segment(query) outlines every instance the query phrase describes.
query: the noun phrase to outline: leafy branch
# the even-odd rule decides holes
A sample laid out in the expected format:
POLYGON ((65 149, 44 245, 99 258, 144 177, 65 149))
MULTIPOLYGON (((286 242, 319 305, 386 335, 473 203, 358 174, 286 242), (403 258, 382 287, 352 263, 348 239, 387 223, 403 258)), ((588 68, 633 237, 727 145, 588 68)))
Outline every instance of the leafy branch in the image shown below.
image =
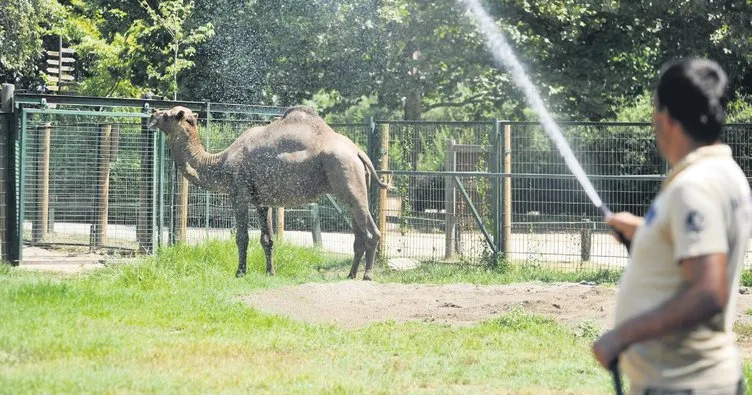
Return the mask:
POLYGON ((166 66, 164 75, 152 68, 149 73, 164 83, 171 78, 171 82, 168 90, 172 92, 175 101, 178 92, 177 77, 180 72, 193 66, 194 62, 187 59, 196 53, 194 45, 202 42, 214 36, 214 31, 211 23, 200 26, 190 32, 187 28, 187 23, 193 14, 194 6, 193 0, 168 0, 160 2, 157 10, 153 9, 146 0, 138 0, 141 7, 145 9, 154 25, 147 28, 146 34, 163 28, 173 38, 169 46, 161 51, 164 55, 172 56, 173 61, 171 66, 166 66))

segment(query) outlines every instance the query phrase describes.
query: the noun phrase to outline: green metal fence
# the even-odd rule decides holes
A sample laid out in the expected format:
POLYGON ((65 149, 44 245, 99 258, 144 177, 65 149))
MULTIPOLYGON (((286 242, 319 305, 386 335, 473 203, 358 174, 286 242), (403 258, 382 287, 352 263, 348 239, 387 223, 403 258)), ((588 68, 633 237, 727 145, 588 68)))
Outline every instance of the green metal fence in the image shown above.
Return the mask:
MULTIPOLYGON (((11 176, 0 193, 11 197, 0 208, 10 211, 2 230, 7 233, 6 259, 28 261, 113 259, 147 253, 181 240, 194 245, 210 238, 231 239, 234 222, 227 195, 206 191, 192 185, 188 186, 185 229, 181 224, 180 179, 161 132, 145 128, 151 109, 184 105, 199 114, 199 135, 208 152, 222 151, 248 127, 264 124, 281 114, 286 108, 193 102, 30 95, 15 95, 15 113, 1 115, 15 127, 0 144, 10 159, 6 167, 11 176)), ((597 209, 593 206, 540 126, 531 122, 415 122, 366 119, 330 125, 368 153, 383 178, 387 178, 397 189, 383 197, 374 185, 368 201, 382 233, 381 257, 488 264, 504 257, 512 263, 569 270, 585 268, 614 268, 626 265, 627 253, 609 234, 597 209)), ((561 122, 561 128, 602 197, 611 208, 643 215, 666 173, 666 166, 654 151, 652 129, 648 123, 609 123, 561 122)), ((298 207, 285 207, 276 227, 286 241, 307 246, 317 245, 334 254, 350 256, 353 242, 350 214, 332 198, 324 195, 316 202, 298 207)), ((747 174, 752 174, 751 125, 728 125, 726 137, 747 174)), ((258 232, 258 219, 251 209, 251 232, 258 232)))
MULTIPOLYGON (((203 115, 202 137, 208 149, 219 148, 233 139, 243 128, 268 121, 270 117, 281 115, 285 108, 254 106, 216 105, 205 103, 53 96, 17 95, 15 99, 18 132, 15 141, 18 148, 16 177, 18 209, 15 217, 6 227, 20 229, 20 235, 12 249, 17 250, 15 260, 32 261, 64 260, 68 261, 128 257, 141 253, 153 253, 158 246, 170 245, 176 241, 176 187, 178 178, 161 132, 146 129, 146 122, 153 107, 170 107, 179 103, 203 115)), ((189 226, 185 241, 196 242, 207 236, 227 236, 232 225, 225 197, 191 188, 189 202, 189 226)))

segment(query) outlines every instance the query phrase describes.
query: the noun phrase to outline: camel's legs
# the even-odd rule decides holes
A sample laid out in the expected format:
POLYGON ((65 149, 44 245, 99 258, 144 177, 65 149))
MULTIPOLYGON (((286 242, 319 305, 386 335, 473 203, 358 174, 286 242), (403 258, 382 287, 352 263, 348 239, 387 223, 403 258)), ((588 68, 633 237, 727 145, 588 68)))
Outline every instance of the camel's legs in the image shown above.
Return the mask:
POLYGON ((249 242, 248 225, 248 205, 242 202, 235 202, 233 206, 234 207, 236 223, 236 241, 239 257, 239 262, 236 274, 236 277, 240 277, 244 276, 246 272, 247 252, 249 242))
MULTIPOLYGON (((325 163, 326 174, 333 193, 340 202, 350 209, 355 223, 353 227, 359 230, 355 232, 356 244, 359 237, 362 241, 361 245, 365 248, 366 265, 363 280, 373 280, 372 270, 376 248, 382 235, 368 209, 366 171, 360 159, 356 159, 357 161, 343 171, 343 163, 346 163, 353 158, 347 155, 343 155, 338 158, 333 155, 331 163, 325 163)), ((357 268, 356 262, 360 260, 356 246, 351 275, 355 275, 357 268)))
MULTIPOLYGON (((340 198, 345 198, 347 205, 351 207, 351 211, 355 224, 353 225, 359 229, 355 231, 356 243, 358 239, 358 234, 360 234, 361 244, 365 251, 365 270, 363 280, 373 280, 373 275, 372 271, 376 248, 381 238, 381 234, 367 208, 367 204, 360 204, 360 202, 354 201, 355 197, 351 194, 340 198)), ((351 274, 355 274, 357 267, 355 259, 361 260, 356 248, 351 274)))
POLYGON ((362 231, 360 231, 359 227, 355 225, 354 230, 354 237, 355 235, 353 246, 354 255, 351 270, 348 276, 349 279, 353 279, 357 276, 358 267, 365 251, 364 235, 362 231))
POLYGON ((260 242, 264 250, 266 258, 266 270, 269 275, 275 275, 275 271, 273 263, 272 253, 273 249, 273 229, 272 224, 273 220, 272 215, 273 211, 267 207, 259 206, 257 209, 261 225, 261 229, 260 242))
POLYGON ((366 266, 363 278, 365 280, 373 280, 373 275, 372 270, 375 257, 375 253, 380 237, 379 236, 374 243, 366 247, 366 253, 365 251, 366 260, 366 266))

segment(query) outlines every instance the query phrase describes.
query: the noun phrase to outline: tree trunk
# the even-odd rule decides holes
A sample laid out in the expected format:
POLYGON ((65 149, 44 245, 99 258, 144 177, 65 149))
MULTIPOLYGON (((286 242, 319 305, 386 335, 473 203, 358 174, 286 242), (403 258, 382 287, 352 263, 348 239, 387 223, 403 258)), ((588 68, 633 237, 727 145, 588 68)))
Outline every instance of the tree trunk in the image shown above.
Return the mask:
POLYGON ((419 68, 419 59, 421 55, 420 49, 415 49, 408 52, 408 59, 407 64, 410 66, 407 75, 408 79, 406 99, 404 106, 404 120, 421 120, 423 109, 422 101, 423 89, 420 79, 421 74, 419 68))
POLYGON ((422 88, 417 84, 412 84, 411 88, 407 95, 404 108, 404 120, 420 120, 422 116, 423 109, 422 100, 422 88))

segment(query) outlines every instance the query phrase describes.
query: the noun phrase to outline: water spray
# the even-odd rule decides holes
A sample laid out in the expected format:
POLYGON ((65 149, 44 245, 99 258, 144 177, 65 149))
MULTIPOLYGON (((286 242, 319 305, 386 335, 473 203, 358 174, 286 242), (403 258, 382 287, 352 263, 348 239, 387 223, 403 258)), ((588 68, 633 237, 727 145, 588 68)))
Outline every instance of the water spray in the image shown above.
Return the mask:
MULTIPOLYGON (((606 218, 610 217, 613 213, 603 202, 575 156, 553 118, 549 113, 535 87, 530 80, 508 44, 492 18, 488 15, 478 0, 459 0, 465 3, 467 9, 473 16, 478 24, 480 29, 487 36, 487 46, 497 62, 504 64, 509 69, 516 84, 525 94, 529 103, 537 114, 544 129, 555 144, 570 170, 575 176, 595 206, 600 209, 606 218)), ((617 357, 609 366, 614 382, 615 392, 619 395, 623 393, 617 357)), ((625 238, 623 234, 613 229, 621 242, 630 250, 630 241, 625 238)))
MULTIPOLYGON (((523 67, 514 54, 511 48, 491 17, 486 12, 478 0, 461 0, 475 19, 481 31, 486 35, 488 48, 496 61, 505 65, 511 73, 514 81, 524 93, 530 105, 540 118, 540 122, 564 159, 566 164, 583 188, 594 205, 602 211, 604 217, 610 217, 613 213, 603 202, 581 166, 555 121, 547 109, 536 88, 526 74, 523 67)), ((620 232, 614 231, 629 251, 630 243, 620 232)))

